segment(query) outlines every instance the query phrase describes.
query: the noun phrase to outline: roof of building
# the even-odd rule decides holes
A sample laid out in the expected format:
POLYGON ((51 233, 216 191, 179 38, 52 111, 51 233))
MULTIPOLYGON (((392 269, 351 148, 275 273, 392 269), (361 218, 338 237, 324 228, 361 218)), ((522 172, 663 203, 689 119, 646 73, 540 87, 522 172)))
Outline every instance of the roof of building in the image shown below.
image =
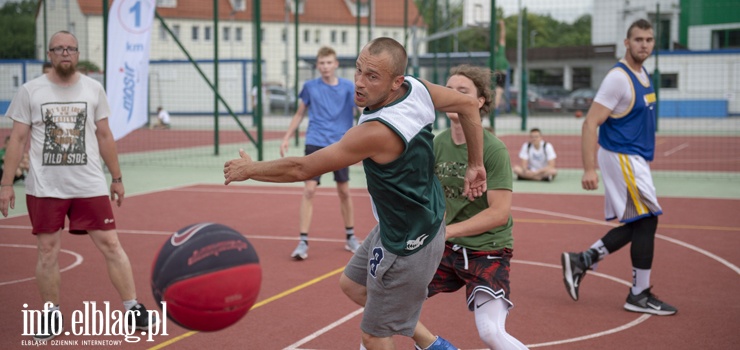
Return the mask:
MULTIPOLYGON (((304 11, 299 17, 300 23, 345 25, 356 25, 356 19, 348 6, 355 6, 357 0, 305 0, 304 11)), ((157 11, 163 18, 174 18, 207 20, 213 18, 213 2, 206 0, 176 0, 178 6, 173 8, 163 7, 158 7, 157 11)), ((404 26, 404 1, 396 0, 374 0, 374 11, 375 17, 374 22, 376 26, 404 26)), ((223 20, 231 20, 252 21, 252 1, 247 1, 247 8, 243 11, 234 11, 230 0, 218 0, 219 18, 223 20)), ((261 4, 261 21, 266 22, 285 22, 285 1, 263 0, 261 4)), ((101 15, 103 11, 102 0, 77 0, 83 14, 88 16, 101 15)), ((423 21, 414 1, 408 0, 408 25, 423 26, 423 21)), ((360 25, 367 25, 368 17, 361 17, 360 25)), ((294 21, 292 12, 289 17, 290 22, 294 21)), ((39 1, 40 8, 43 1, 39 1)))

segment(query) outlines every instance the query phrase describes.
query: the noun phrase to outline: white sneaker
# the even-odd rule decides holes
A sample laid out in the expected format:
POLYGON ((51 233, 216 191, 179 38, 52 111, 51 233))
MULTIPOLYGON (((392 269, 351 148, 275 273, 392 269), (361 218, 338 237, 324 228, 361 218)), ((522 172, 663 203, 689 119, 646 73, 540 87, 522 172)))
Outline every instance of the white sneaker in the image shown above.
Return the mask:
POLYGON ((301 240, 291 255, 291 258, 298 260, 303 260, 307 258, 308 256, 307 251, 308 253, 308 245, 306 241, 302 240, 301 240))
POLYGON ((355 253, 360 246, 360 244, 357 240, 354 235, 350 237, 352 238, 347 239, 345 247, 345 249, 353 253, 355 253))

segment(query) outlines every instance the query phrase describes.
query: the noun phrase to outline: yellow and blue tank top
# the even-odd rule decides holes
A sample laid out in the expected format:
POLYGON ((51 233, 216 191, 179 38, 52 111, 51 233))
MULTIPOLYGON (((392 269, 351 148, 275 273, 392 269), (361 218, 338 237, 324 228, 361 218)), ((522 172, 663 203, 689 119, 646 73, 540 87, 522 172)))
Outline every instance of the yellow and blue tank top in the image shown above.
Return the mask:
MULTIPOLYGON (((634 73, 623 62, 618 62, 613 69, 622 69, 630 79, 633 99, 630 107, 621 118, 610 117, 599 127, 599 146, 616 153, 639 155, 648 161, 652 161, 654 157, 656 120, 656 96, 651 83, 644 85, 634 73)), ((643 71, 648 75, 644 67, 643 71)))

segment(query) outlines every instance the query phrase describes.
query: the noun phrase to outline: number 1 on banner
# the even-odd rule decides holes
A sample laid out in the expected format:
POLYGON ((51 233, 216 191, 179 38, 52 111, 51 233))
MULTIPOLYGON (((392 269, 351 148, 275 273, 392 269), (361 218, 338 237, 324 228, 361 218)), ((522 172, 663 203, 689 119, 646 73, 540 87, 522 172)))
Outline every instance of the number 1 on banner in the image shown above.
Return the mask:
POLYGON ((129 9, 129 13, 134 13, 135 19, 135 27, 140 29, 141 25, 141 2, 136 0, 135 5, 134 5, 129 9))

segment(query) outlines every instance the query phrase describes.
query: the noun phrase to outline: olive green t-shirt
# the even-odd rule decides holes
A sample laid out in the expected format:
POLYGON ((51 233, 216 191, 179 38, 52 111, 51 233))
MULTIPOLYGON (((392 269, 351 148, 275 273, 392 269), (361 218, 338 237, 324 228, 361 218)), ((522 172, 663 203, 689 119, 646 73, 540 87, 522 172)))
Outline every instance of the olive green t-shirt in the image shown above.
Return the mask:
MULTIPOLYGON (((435 172, 442 186, 446 204, 446 224, 451 224, 467 220, 488 207, 487 193, 473 201, 469 201, 462 193, 465 173, 467 168, 467 144, 455 145, 452 140, 450 128, 436 136, 434 140, 435 163, 435 172)), ((490 132, 484 131, 484 144, 483 157, 487 175, 487 190, 513 190, 512 173, 509 155, 505 144, 490 132)), ((513 249, 513 239, 512 234, 513 220, 510 215, 507 223, 503 225, 473 236, 452 238, 448 241, 472 250, 487 251, 509 248, 513 249)))

